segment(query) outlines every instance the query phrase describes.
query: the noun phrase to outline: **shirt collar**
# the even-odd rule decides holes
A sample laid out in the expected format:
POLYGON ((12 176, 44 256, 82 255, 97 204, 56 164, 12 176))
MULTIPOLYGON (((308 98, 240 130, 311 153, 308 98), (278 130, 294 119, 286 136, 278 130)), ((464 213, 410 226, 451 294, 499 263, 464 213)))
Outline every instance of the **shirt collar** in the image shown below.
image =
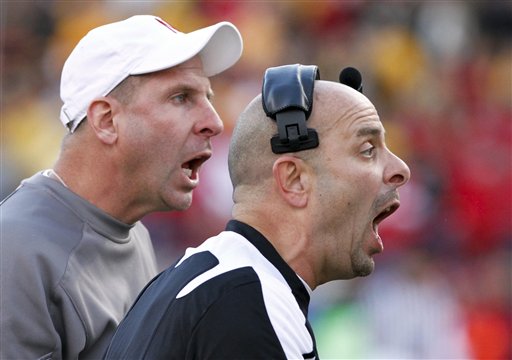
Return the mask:
POLYGON ((254 246, 255 246, 262 255, 277 268, 289 285, 295 298, 306 318, 310 299, 310 293, 303 282, 303 281, 284 260, 270 242, 258 231, 249 225, 237 220, 230 220, 226 226, 226 230, 235 232, 241 235, 249 241, 254 246))

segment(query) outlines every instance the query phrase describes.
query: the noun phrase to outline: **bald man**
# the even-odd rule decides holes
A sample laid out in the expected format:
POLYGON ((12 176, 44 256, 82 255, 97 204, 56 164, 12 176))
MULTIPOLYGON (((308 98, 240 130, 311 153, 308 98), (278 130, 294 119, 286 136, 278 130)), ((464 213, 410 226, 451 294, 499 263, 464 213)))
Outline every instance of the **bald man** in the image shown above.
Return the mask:
POLYGON ((233 218, 222 233, 205 241, 201 246, 187 251, 177 264, 165 271, 147 287, 120 326, 111 344, 107 358, 225 359, 318 359, 314 336, 306 316, 311 292, 319 285, 336 279, 347 279, 370 274, 374 268, 373 256, 384 249, 378 233, 378 224, 399 207, 398 188, 408 181, 410 174, 407 165, 386 147, 384 129, 374 106, 363 94, 345 85, 323 81, 314 81, 313 106, 308 123, 318 133, 319 145, 310 149, 276 154, 271 149, 270 140, 277 132, 276 122, 268 117, 263 108, 261 95, 255 98, 240 116, 233 134, 229 154, 229 169, 234 191, 233 218))

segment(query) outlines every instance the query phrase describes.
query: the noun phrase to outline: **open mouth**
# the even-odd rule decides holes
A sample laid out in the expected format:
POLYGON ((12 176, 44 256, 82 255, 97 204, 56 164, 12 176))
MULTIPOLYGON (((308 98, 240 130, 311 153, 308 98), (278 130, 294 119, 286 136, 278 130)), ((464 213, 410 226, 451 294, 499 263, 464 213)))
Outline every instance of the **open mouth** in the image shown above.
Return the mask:
POLYGON ((197 180, 199 170, 202 164, 207 161, 210 157, 209 153, 208 154, 200 155, 193 158, 185 162, 181 165, 181 167, 186 176, 188 177, 192 180, 197 180))
POLYGON ((394 203, 390 205, 381 211, 373 220, 373 228, 376 233, 379 233, 377 232, 378 228, 378 225, 385 219, 390 216, 398 209, 400 205, 399 202, 394 202, 394 203))

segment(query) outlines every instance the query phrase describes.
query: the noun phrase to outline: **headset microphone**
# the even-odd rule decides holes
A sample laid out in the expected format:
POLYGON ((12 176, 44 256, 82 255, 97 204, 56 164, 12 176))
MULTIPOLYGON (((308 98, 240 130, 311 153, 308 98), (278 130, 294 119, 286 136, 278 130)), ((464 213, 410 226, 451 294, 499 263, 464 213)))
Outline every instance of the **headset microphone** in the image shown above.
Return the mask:
POLYGON ((347 67, 341 71, 339 77, 339 82, 343 84, 353 88, 358 91, 362 93, 363 92, 362 79, 361 73, 356 69, 352 67, 347 67))

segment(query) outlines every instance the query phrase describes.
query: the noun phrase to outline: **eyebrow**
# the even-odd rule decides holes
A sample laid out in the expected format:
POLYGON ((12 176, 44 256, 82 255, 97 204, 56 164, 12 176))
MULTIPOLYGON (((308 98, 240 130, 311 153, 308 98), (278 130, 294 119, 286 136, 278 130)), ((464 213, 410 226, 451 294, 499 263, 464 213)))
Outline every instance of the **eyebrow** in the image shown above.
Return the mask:
MULTIPOLYGON (((173 86, 169 88, 173 91, 180 91, 192 93, 200 93, 203 91, 189 84, 186 84, 178 83, 173 86)), ((214 96, 214 92, 210 87, 206 92, 206 94, 207 98, 211 100, 214 96)))
POLYGON ((383 130, 381 128, 377 127, 364 127, 357 130, 356 135, 357 137, 374 136, 379 136, 383 134, 383 130))

